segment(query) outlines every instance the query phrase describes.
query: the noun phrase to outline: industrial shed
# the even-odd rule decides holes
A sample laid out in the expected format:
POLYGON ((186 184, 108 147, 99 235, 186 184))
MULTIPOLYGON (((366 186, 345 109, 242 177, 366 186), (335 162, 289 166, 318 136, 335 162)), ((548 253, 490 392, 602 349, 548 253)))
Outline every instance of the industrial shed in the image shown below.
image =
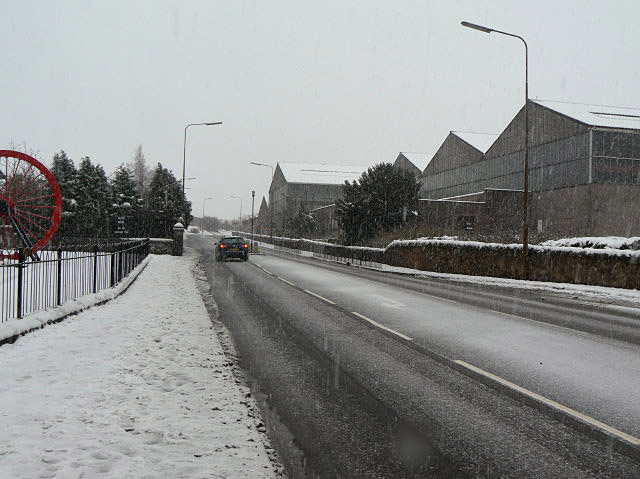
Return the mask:
POLYGON ((393 165, 394 167, 411 173, 418 178, 421 177, 424 170, 431 160, 432 155, 429 155, 421 153, 400 152, 393 165))
POLYGON ((269 212, 269 207, 265 198, 263 196, 257 215, 255 229, 258 233, 263 234, 270 234, 271 230, 270 228, 271 224, 269 212))
POLYGON ((435 199, 483 191, 482 188, 473 191, 469 191, 466 184, 458 180, 466 175, 474 178, 478 176, 484 153, 499 136, 495 134, 451 131, 429 163, 423 169, 422 179, 421 198, 435 199))
POLYGON ((342 187, 345 181, 353 181, 359 178, 368 167, 360 166, 345 166, 339 165, 278 163, 275 170, 269 191, 270 203, 272 207, 274 234, 280 234, 286 229, 286 219, 297 213, 298 209, 303 205, 307 212, 323 206, 333 204, 342 197, 342 187))
MULTIPOLYGON (((529 116, 529 153, 530 229, 538 239, 571 235, 610 235, 631 236, 640 234, 640 214, 637 206, 640 201, 640 110, 548 101, 530 100, 528 104, 529 116)), ((523 184, 524 107, 484 153, 480 149, 465 145, 450 134, 423 173, 422 198, 455 201, 458 196, 480 193, 488 189, 522 190, 523 184)))

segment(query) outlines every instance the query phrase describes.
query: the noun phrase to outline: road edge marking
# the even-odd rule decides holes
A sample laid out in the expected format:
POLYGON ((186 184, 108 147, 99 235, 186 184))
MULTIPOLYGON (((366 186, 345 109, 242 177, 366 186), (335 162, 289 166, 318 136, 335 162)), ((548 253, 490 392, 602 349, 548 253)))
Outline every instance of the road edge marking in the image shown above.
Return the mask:
POLYGON ((291 286, 295 287, 297 286, 293 283, 279 276, 275 276, 276 278, 285 283, 291 286))
POLYGON ((509 381, 462 360, 453 360, 453 362, 502 385, 539 402, 549 407, 557 410, 582 422, 586 423, 590 426, 596 428, 636 446, 640 446, 640 438, 631 435, 589 416, 548 398, 509 381))
POLYGON ((413 341, 412 338, 391 328, 385 326, 368 317, 361 314, 357 312, 352 312, 352 314, 362 319, 379 328, 387 331, 408 341, 413 341))
POLYGON ((311 295, 328 303, 332 305, 336 305, 336 303, 328 299, 309 290, 305 289, 303 291, 311 295))

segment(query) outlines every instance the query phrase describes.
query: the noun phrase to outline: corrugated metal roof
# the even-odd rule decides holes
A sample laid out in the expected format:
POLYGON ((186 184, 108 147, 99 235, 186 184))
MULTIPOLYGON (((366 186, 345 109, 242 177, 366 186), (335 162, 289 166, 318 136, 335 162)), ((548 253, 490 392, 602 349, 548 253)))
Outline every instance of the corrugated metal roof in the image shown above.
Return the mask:
POLYGON ((357 166, 347 166, 319 164, 310 164, 278 163, 287 182, 294 183, 327 184, 342 184, 346 181, 353 181, 359 178, 369 167, 357 166))
POLYGON ((399 152, 422 172, 426 167, 429 163, 433 157, 433 155, 430 155, 421 153, 403 152, 399 152))
POLYGON ((640 130, 640 109, 636 108, 629 108, 594 105, 543 100, 530 100, 533 102, 583 123, 592 126, 640 130))
POLYGON ((485 153, 495 141, 499 134, 484 133, 472 132, 452 131, 451 133, 457 136, 481 152, 485 153))

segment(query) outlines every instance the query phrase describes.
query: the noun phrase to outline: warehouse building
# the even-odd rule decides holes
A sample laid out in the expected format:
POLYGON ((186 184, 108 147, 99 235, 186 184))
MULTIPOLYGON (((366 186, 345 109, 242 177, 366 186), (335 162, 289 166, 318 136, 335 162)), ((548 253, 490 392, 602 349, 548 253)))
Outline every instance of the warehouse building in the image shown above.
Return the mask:
POLYGON ((342 197, 344 182, 357 180, 368 167, 307 164, 278 163, 275 170, 269 192, 269 203, 272 208, 274 234, 282 234, 286 229, 286 220, 294 216, 302 206, 307 212, 324 206, 333 204, 342 197))
POLYGON ((432 155, 418 153, 400 152, 393 164, 394 167, 411 173, 419 179, 422 175, 424 170, 431 160, 432 155))
POLYGON ((266 200, 264 196, 263 196, 258 212, 256 220, 256 231, 262 234, 271 234, 271 218, 269 212, 269 208, 266 200))
MULTIPOLYGON (((607 235, 633 236, 640 235, 640 214, 637 206, 640 201, 640 110, 557 102, 530 100, 528 104, 529 116, 529 153, 530 229, 539 239, 562 236, 607 235)), ((485 203, 483 196, 488 190, 522 191, 523 183, 524 107, 506 128, 484 152, 451 133, 423 172, 422 198, 442 202, 468 201, 468 194, 485 203)), ((423 218, 433 217, 433 208, 429 211, 429 202, 424 202, 421 208, 423 218)), ((444 217, 442 211, 446 206, 439 205, 440 211, 437 217, 444 217)), ((495 224, 500 223, 500 217, 490 219, 495 224)), ((452 216, 454 211, 458 206, 451 204, 452 216)), ((449 225, 456 223, 449 218, 449 225)))

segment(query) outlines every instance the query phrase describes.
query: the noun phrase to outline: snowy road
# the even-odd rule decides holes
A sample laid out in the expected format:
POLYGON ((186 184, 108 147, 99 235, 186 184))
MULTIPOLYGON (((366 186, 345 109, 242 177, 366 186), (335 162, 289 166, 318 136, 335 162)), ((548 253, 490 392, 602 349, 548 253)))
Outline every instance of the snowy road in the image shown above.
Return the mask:
POLYGON ((94 307, 55 325, 36 331, 0 348, 0 478, 86 478, 107 477, 130 478, 213 478, 275 477, 255 421, 247 406, 247 390, 238 386, 192 277, 193 257, 154 256, 147 267, 127 292, 103 306, 94 307))
MULTIPOLYGON (((253 262, 260 265, 264 270, 338 305, 348 311, 357 313, 415 342, 455 360, 463 361, 617 428, 636 437, 640 437, 640 404, 636 400, 640 395, 640 345, 528 319, 528 309, 519 310, 517 302, 512 305, 510 314, 468 305, 463 297, 456 299, 444 298, 370 280, 365 278, 282 256, 269 255, 256 258, 253 262)), ((555 313, 563 318, 582 314, 567 307, 555 313)))
MULTIPOLYGON (((581 398, 562 383, 568 371, 586 375, 584 389, 592 385, 595 396, 607 399, 607 384, 626 391, 623 398, 614 397, 633 417, 603 408, 607 419, 632 432, 637 417, 633 394, 638 382, 623 365, 613 364, 630 382, 626 385, 613 374, 599 376, 605 385, 593 384, 581 363, 597 360, 588 355, 589 348, 605 348, 603 354, 623 354, 622 360, 636 361, 635 345, 491 311, 512 307, 521 300, 524 314, 533 314, 537 303, 547 316, 563 308, 566 300, 534 302, 531 296, 500 299, 495 289, 460 285, 441 280, 427 282, 430 293, 420 293, 408 287, 411 278, 385 275, 283 254, 253 255, 248 263, 234 262, 216 263, 212 260, 210 240, 192 237, 209 259, 207 268, 225 324, 231 329, 248 368, 302 448, 313 471, 331 478, 332 470, 344 477, 424 477, 425 469, 414 468, 419 463, 438 477, 591 477, 638 477, 640 463, 611 449, 611 444, 569 427, 548 414, 526 406, 503 391, 487 387, 475 377, 464 374, 410 344, 479 366, 542 395, 537 383, 566 399, 581 398), (411 440, 409 464, 398 453, 406 444, 406 431, 422 439, 422 449, 411 440), (548 344, 561 344, 572 359, 565 362, 548 344), (455 299, 466 291, 470 303, 455 299), (372 279, 379 275, 389 278, 388 282, 372 279), (502 364, 505 370, 491 369, 502 364)), ((576 308, 591 322, 597 315, 576 303, 576 308)))

